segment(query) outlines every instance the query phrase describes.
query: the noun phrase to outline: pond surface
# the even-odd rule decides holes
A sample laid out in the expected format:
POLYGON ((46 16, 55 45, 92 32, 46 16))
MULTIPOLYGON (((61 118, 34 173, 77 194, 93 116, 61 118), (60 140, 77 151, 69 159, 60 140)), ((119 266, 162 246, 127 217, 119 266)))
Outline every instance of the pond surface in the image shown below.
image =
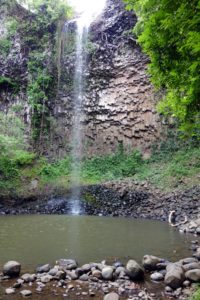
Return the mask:
POLYGON ((94 261, 99 262, 106 259, 111 262, 117 259, 125 261, 129 258, 135 259, 139 262, 145 254, 152 254, 175 261, 180 258, 186 257, 191 254, 189 250, 189 243, 194 237, 181 234, 175 229, 162 222, 146 220, 137 220, 125 218, 121 218, 82 216, 33 215, 29 216, 6 216, 0 217, 0 266, 9 260, 18 260, 26 270, 32 269, 39 264, 49 263, 53 263, 60 258, 75 258, 81 264, 94 261))

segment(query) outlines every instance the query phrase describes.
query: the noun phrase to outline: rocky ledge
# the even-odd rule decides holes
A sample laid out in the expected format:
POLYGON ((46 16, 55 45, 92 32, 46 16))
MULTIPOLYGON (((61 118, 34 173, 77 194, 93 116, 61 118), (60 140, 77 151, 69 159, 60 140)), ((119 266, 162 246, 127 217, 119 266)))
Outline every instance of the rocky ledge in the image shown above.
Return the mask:
POLYGON ((4 288, 4 295, 10 295, 14 294, 26 297, 35 294, 42 294, 47 291, 53 295, 62 295, 62 297, 75 297, 75 299, 93 297, 106 300, 130 299, 134 300, 145 299, 178 299, 183 300, 188 298, 194 288, 194 283, 200 283, 200 248, 194 240, 193 244, 197 245, 198 249, 193 257, 185 258, 173 263, 165 259, 150 255, 145 255, 142 260, 142 265, 138 264, 135 260, 130 259, 125 266, 122 262, 118 261, 108 265, 105 261, 98 263, 90 263, 79 266, 74 259, 61 259, 57 261, 55 267, 47 264, 37 267, 34 274, 28 273, 20 274, 21 270, 21 264, 15 261, 10 261, 5 264, 0 275, 0 281, 4 288), (151 287, 156 284, 155 293, 152 293, 152 289, 144 287, 146 282, 149 283, 145 286, 151 287))
MULTIPOLYGON (((160 191, 159 189, 152 187, 148 182, 137 182, 130 179, 120 181, 110 182, 103 184, 86 186, 82 187, 81 214, 101 216, 110 216, 114 217, 118 216, 158 220, 170 222, 172 226, 176 226, 182 231, 188 232, 196 234, 200 234, 200 186, 194 186, 185 190, 175 191, 169 193, 160 191)), ((0 215, 11 214, 70 214, 72 202, 67 199, 71 198, 67 195, 63 197, 47 199, 46 198, 30 201, 17 201, 9 206, 0 203, 0 215)))

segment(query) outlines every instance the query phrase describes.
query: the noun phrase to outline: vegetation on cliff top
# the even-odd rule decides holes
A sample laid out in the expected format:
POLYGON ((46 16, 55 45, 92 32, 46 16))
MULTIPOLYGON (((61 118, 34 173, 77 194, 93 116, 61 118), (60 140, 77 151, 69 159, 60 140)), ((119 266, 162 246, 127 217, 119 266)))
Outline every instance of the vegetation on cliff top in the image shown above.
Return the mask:
POLYGON ((171 1, 173 0, 123 0, 127 5, 127 9, 135 11, 138 17, 137 25, 134 29, 134 33, 138 36, 138 40, 146 54, 150 57, 149 71, 152 82, 157 89, 162 91, 163 96, 158 105, 158 109, 162 114, 173 117, 179 123, 179 129, 185 137, 192 137, 200 139, 200 75, 199 71, 200 67, 200 62, 199 58, 200 52, 200 34, 199 30, 200 10, 200 2, 196 0, 191 1, 185 0, 171 1))

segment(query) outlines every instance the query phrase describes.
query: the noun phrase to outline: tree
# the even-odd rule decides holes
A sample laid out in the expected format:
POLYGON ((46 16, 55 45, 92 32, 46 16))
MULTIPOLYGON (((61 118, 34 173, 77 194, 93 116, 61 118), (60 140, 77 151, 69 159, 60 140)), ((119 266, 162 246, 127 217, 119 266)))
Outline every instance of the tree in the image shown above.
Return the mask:
POLYGON ((200 1, 198 0, 139 0, 123 0, 127 5, 127 10, 134 10, 138 17, 138 21, 134 29, 134 33, 138 36, 138 41, 144 51, 150 58, 149 71, 152 82, 157 89, 164 91, 164 95, 158 104, 158 111, 163 114, 174 117, 177 120, 180 131, 186 136, 200 138, 200 77, 199 73, 200 65, 200 34, 199 30, 200 24, 200 1))

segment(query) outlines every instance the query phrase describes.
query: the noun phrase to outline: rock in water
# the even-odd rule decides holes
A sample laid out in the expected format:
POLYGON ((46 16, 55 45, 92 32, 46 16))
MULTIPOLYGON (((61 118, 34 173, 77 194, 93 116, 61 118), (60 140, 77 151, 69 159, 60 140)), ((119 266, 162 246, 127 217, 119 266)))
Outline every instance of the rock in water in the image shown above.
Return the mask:
POLYGON ((15 261, 10 261, 6 263, 3 267, 3 274, 6 276, 14 277, 18 277, 20 273, 21 269, 21 264, 15 261))
POLYGON ((183 269, 180 265, 174 263, 170 263, 167 267, 166 269, 167 273, 166 272, 165 278, 164 280, 166 285, 170 286, 171 288, 176 289, 180 287, 185 279, 185 277, 183 269))
POLYGON ((143 280, 144 278, 144 272, 140 265, 135 261, 133 260, 129 260, 126 266, 126 271, 127 275, 131 278, 130 279, 137 281, 143 280))
POLYGON ((119 300, 119 295, 113 292, 108 294, 104 297, 104 300, 119 300))
POLYGON ((200 282, 200 269, 192 269, 194 270, 190 270, 185 273, 186 278, 190 280, 191 281, 196 282, 200 282))

